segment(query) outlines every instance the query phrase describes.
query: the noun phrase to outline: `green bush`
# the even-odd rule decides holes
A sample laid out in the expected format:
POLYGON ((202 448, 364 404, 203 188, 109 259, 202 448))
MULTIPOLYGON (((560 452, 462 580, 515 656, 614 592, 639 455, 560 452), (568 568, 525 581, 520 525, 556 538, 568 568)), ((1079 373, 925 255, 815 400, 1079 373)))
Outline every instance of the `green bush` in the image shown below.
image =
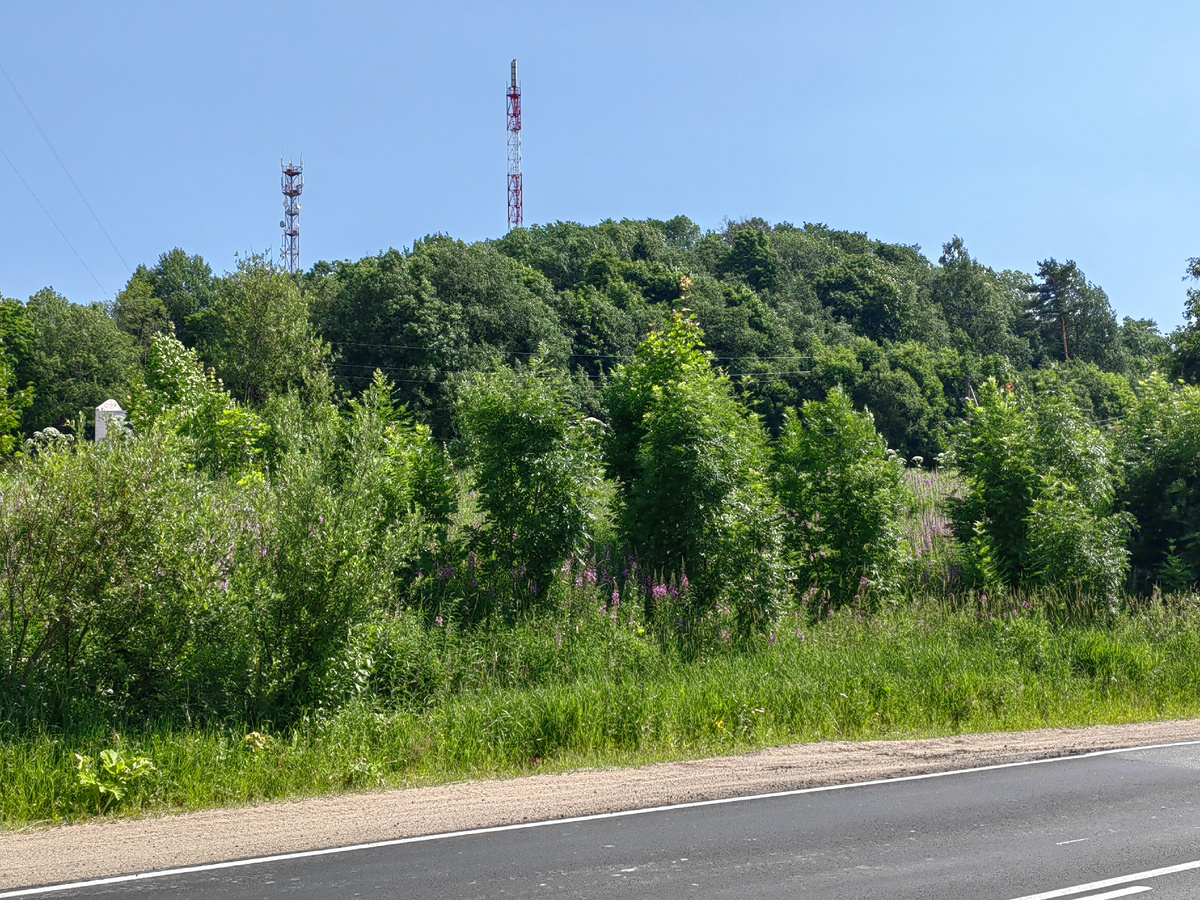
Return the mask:
POLYGON ((1121 507, 1135 517, 1137 524, 1130 542, 1134 584, 1143 591, 1158 583, 1168 590, 1182 590, 1200 581, 1200 387, 1170 383, 1156 374, 1140 384, 1138 401, 1131 415, 1118 427, 1117 436, 1124 464, 1125 478, 1118 497, 1121 507))
POLYGON ((0 670, 3 674, 0 705, 33 709, 51 719, 68 713, 73 703, 100 700, 132 712, 158 708, 167 699, 190 640, 189 601, 220 554, 218 531, 206 529, 204 511, 211 506, 207 488, 172 452, 167 436, 153 430, 135 440, 115 435, 102 445, 48 438, 28 443, 26 451, 0 478, 0 554, 5 566, 0 617, 0 670))
POLYGON ((780 515, 768 481, 769 453, 760 423, 737 403, 726 377, 714 370, 702 348, 700 327, 677 314, 667 332, 655 332, 640 346, 635 361, 616 369, 608 393, 611 424, 607 447, 610 472, 621 482, 620 530, 649 579, 645 585, 648 616, 654 613, 668 581, 674 577, 683 607, 675 610, 679 622, 691 622, 717 605, 730 610, 742 635, 768 630, 784 593, 780 515))
POLYGON ((1012 384, 1002 387, 990 379, 979 387, 977 402, 969 408, 966 420, 957 426, 945 461, 959 470, 966 483, 965 495, 951 504, 951 520, 955 534, 963 544, 967 581, 993 589, 1005 587, 1051 586, 1085 595, 1099 608, 1114 608, 1129 561, 1124 544, 1129 519, 1112 511, 1117 477, 1109 441, 1064 397, 1050 393, 1019 395, 1012 384))
POLYGON ((5 560, 0 636, 3 665, 0 704, 18 716, 61 722, 73 717, 150 716, 189 721, 287 719, 309 709, 334 705, 368 689, 369 661, 351 637, 371 616, 400 607, 425 546, 433 543, 449 512, 451 480, 447 461, 424 427, 415 425, 392 404, 390 386, 381 377, 341 415, 331 406, 309 407, 283 398, 270 408, 270 426, 246 412, 252 439, 230 443, 254 449, 258 435, 270 435, 272 465, 257 465, 258 455, 208 456, 204 449, 226 411, 244 412, 200 373, 193 357, 171 339, 155 339, 162 364, 142 395, 134 434, 117 434, 100 446, 42 433, 0 478, 0 557, 5 560))
POLYGON ((847 394, 835 387, 824 402, 807 401, 799 412, 789 409, 776 451, 777 492, 788 515, 787 544, 796 573, 794 583, 797 593, 815 609, 825 601, 836 607, 856 599, 868 604, 894 596, 904 558, 902 524, 905 497, 903 460, 890 453, 868 414, 855 411, 847 394))
POLYGON ((517 611, 543 604, 554 576, 569 558, 583 553, 591 540, 601 498, 602 469, 590 422, 584 420, 568 405, 569 386, 564 377, 536 360, 523 372, 505 368, 475 375, 463 387, 455 412, 485 519, 482 535, 487 556, 504 571, 515 572, 528 587, 516 593, 517 611))
POLYGON ((212 475, 237 474, 254 466, 261 456, 269 429, 259 416, 235 402, 210 369, 207 373, 195 351, 187 349, 173 336, 159 334, 151 337, 143 383, 134 390, 129 413, 130 424, 139 431, 158 425, 175 433, 183 444, 181 449, 193 463, 212 475))
POLYGON ((352 629, 377 609, 397 608, 403 591, 398 575, 411 571, 428 536, 428 522, 415 500, 422 470, 429 467, 428 432, 412 425, 393 407, 389 383, 379 376, 364 395, 350 404, 347 417, 311 419, 296 406, 299 421, 282 418, 274 430, 290 436, 269 478, 246 488, 243 493, 250 514, 230 553, 229 591, 253 612, 256 657, 252 665, 251 693, 259 715, 291 715, 308 707, 334 705, 364 689, 368 674, 347 655, 352 629))

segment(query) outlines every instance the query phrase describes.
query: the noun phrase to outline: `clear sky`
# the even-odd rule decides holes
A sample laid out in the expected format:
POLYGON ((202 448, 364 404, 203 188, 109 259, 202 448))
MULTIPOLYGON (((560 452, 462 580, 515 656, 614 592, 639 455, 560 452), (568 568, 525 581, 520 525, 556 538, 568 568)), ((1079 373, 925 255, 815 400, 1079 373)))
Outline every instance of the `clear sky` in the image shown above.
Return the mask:
POLYGON ((205 257, 217 273, 233 268, 237 253, 280 251, 279 155, 304 155, 306 181, 301 218, 301 262, 361 257, 439 231, 473 242, 506 231, 504 93, 510 58, 518 58, 524 93, 525 224, 686 215, 706 229, 746 216, 862 231, 886 241, 920 245, 933 262, 954 233, 986 265, 1032 271, 1043 258, 1071 259, 1109 294, 1118 316, 1153 317, 1166 332, 1182 320, 1185 260, 1200 255, 1200 52, 1200 3, 1007 2, 616 2, 594 3, 27 2, 0 0, 0 61, 111 238, 98 226, 7 82, 0 78, 0 151, 0 227, 0 293, 21 299, 49 284, 79 303, 113 296, 136 265, 176 246, 205 257), (81 262, 23 185, 14 165, 82 258, 81 262))

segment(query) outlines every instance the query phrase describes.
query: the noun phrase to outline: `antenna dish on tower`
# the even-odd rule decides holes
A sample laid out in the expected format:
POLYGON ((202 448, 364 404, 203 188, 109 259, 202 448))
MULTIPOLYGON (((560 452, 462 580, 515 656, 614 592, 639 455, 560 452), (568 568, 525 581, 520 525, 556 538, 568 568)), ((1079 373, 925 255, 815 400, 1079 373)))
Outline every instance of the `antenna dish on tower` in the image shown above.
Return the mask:
POLYGON ((281 257, 288 272, 294 274, 300 272, 299 251, 299 230, 298 219, 301 206, 298 199, 303 189, 303 159, 298 165, 290 160, 284 164, 281 156, 282 177, 281 182, 284 198, 284 219, 280 224, 283 233, 281 257))

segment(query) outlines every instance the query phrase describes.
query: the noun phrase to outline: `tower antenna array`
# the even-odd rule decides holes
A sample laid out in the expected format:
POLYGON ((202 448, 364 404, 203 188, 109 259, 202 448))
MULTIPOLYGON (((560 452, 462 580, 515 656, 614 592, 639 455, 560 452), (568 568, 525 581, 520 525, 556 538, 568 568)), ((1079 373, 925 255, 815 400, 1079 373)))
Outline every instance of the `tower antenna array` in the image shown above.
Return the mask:
POLYGON ((517 62, 514 58, 511 63, 511 78, 507 93, 508 172, 507 179, 508 211, 508 225, 511 230, 523 225, 523 184, 521 167, 521 92, 517 75, 517 62))
POLYGON ((289 160, 285 165, 281 156, 282 177, 281 181, 284 198, 284 218, 279 225, 283 229, 282 248, 282 260, 288 272, 294 274, 300 271, 299 244, 299 217, 301 206, 299 199, 303 189, 303 163, 302 156, 299 165, 289 160))

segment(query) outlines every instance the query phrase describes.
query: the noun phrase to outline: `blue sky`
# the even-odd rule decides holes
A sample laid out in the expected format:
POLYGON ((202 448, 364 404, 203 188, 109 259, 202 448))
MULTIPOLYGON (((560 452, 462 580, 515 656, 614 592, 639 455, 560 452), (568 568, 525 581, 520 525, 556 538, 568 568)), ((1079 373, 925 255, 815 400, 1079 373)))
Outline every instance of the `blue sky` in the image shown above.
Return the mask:
POLYGON ((1200 253, 1200 53, 1200 3, 716 3, 77 3, 0 1, 0 60, 120 252, 111 247, 9 86, 0 78, 0 146, 82 257, 81 263, 5 160, 0 157, 0 293, 21 299, 49 284, 80 303, 113 296, 134 266, 176 246, 204 256, 218 273, 233 268, 237 253, 279 251, 279 155, 304 155, 306 183, 300 220, 302 262, 359 257, 439 231, 470 241, 500 236, 506 229, 504 91, 510 58, 518 58, 524 94, 525 223, 687 215, 704 228, 718 228, 724 216, 821 223, 921 247, 932 261, 953 233, 986 265, 1032 271, 1043 258, 1072 259, 1108 293, 1119 316, 1152 317, 1167 331, 1182 320, 1185 260, 1200 253))

